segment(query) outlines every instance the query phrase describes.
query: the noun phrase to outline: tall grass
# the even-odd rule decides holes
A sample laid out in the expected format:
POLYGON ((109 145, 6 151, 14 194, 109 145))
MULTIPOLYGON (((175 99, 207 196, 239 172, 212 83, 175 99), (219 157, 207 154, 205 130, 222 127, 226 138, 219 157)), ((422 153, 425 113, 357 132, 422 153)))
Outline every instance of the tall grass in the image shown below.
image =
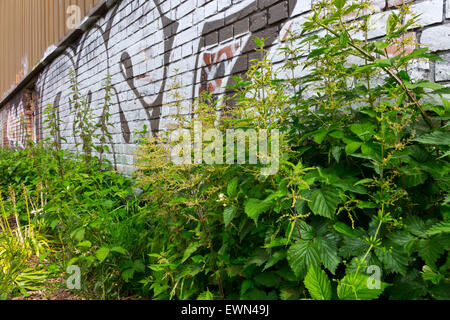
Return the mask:
POLYGON ((0 223, 0 299, 6 299, 18 294, 27 295, 29 291, 36 291, 40 289, 45 281, 51 274, 41 263, 40 257, 45 256, 50 252, 51 240, 41 232, 42 222, 39 218, 39 213, 42 210, 37 208, 39 201, 33 201, 29 196, 27 188, 23 185, 23 192, 21 200, 24 204, 25 212, 19 212, 16 196, 16 193, 13 188, 9 188, 8 198, 4 198, 0 190, 0 208, 1 212, 0 223), (27 219, 26 224, 22 224, 20 220, 21 213, 26 214, 27 219))

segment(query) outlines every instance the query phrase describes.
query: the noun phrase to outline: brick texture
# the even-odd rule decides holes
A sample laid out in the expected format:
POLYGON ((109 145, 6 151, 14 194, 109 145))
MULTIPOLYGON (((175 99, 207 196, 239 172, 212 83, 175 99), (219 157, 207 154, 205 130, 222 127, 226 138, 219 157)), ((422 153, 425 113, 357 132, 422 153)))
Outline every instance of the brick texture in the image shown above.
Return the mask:
MULTIPOLYGON (((170 115, 174 110, 171 104, 176 100, 172 85, 177 81, 181 84, 177 94, 181 97, 181 112, 189 113, 191 101, 205 89, 218 96, 225 94, 223 87, 232 83, 234 75, 243 75, 253 59, 259 58, 253 40, 256 36, 267 38, 266 48, 275 63, 283 62, 283 56, 277 53, 291 28, 299 28, 298 22, 309 16, 313 0, 169 0, 165 1, 143 0, 122 0, 102 17, 89 29, 84 31, 80 39, 45 67, 37 79, 35 93, 21 92, 0 110, 0 145, 23 147, 28 135, 37 140, 45 138, 43 106, 51 104, 57 108, 57 116, 62 120, 61 131, 61 147, 75 151, 78 140, 74 135, 74 121, 69 101, 70 95, 70 70, 74 70, 80 87, 80 94, 87 99, 94 113, 94 122, 101 118, 105 76, 110 75, 112 80, 111 121, 108 159, 116 161, 118 169, 129 174, 133 169, 133 156, 135 149, 136 132, 146 126, 154 132, 165 130, 173 121, 170 115), (21 117, 27 121, 21 123, 21 117)), ((444 83, 450 81, 450 0, 418 0, 413 2, 413 11, 422 15, 417 26, 409 30, 409 35, 445 59, 432 66, 426 62, 417 64, 417 73, 444 83)), ((370 19, 371 27, 368 39, 377 39, 385 35, 387 17, 402 1, 394 0, 373 0, 372 5, 376 12, 370 19)), ((413 44, 405 47, 406 53, 411 52, 417 45, 413 44)), ((390 55, 399 52, 394 48, 388 48, 390 55)))

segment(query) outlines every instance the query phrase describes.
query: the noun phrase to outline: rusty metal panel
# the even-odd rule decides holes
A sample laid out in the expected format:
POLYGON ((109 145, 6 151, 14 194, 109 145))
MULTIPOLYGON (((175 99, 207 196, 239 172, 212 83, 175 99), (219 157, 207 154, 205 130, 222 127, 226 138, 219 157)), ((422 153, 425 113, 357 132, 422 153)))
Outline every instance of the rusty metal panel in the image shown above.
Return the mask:
POLYGON ((103 0, 0 0, 0 100, 11 89, 17 85, 24 77, 40 60, 48 47, 56 43, 70 30, 65 23, 69 17, 67 9, 70 5, 77 5, 81 10, 81 18, 93 7, 103 0))

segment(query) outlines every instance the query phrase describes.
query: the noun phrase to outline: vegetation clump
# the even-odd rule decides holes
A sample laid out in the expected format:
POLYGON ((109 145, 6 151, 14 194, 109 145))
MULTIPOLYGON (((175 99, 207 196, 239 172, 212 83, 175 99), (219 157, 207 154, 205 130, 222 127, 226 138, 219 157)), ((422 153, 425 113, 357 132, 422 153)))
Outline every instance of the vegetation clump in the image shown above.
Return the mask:
MULTIPOLYGON (((244 78, 237 77, 222 97, 205 93, 195 103, 188 118, 180 112, 173 115, 174 126, 157 135, 140 137, 137 155, 138 170, 135 177, 127 178, 114 172, 115 163, 109 163, 104 156, 106 143, 110 138, 107 123, 97 135, 103 146, 96 149, 88 136, 95 136, 89 108, 81 102, 76 109, 83 158, 77 159, 59 147, 58 120, 49 108, 49 125, 51 136, 44 146, 35 146, 22 151, 2 150, 0 156, 0 190, 8 199, 1 198, 2 210, 0 249, 8 253, 0 279, 4 299, 29 290, 15 273, 13 284, 9 255, 21 252, 23 262, 31 255, 47 257, 40 270, 63 272, 72 264, 81 267, 82 288, 86 294, 109 299, 133 295, 154 299, 377 299, 449 299, 450 196, 450 142, 448 89, 428 80, 410 78, 409 66, 417 60, 439 60, 405 36, 416 24, 405 5, 390 14, 386 28, 386 35, 373 41, 368 41, 371 11, 368 1, 315 1, 313 13, 297 32, 291 31, 281 47, 286 59, 281 69, 273 65, 267 57, 264 39, 254 39, 262 58, 254 61, 244 78), (226 154, 236 156, 236 150, 217 137, 231 129, 243 132, 278 132, 278 148, 274 149, 268 135, 267 148, 278 151, 278 170, 268 175, 262 173, 268 162, 244 164, 226 162, 226 154), (172 159, 179 142, 172 138, 177 131, 188 137, 203 136, 205 149, 193 146, 185 156, 193 161, 175 163, 172 159), (198 161, 198 152, 213 156, 214 162, 198 161), (17 227, 14 232, 8 223, 14 216, 17 227), (298 69, 305 69, 304 76, 298 77, 298 69), (133 191, 137 186, 143 190, 139 195, 133 191), (207 135, 213 128, 218 135, 207 135)), ((108 123, 110 104, 107 78, 104 118, 108 123)), ((243 138, 246 159, 255 151, 243 138)), ((182 96, 173 105, 182 110, 182 96)))

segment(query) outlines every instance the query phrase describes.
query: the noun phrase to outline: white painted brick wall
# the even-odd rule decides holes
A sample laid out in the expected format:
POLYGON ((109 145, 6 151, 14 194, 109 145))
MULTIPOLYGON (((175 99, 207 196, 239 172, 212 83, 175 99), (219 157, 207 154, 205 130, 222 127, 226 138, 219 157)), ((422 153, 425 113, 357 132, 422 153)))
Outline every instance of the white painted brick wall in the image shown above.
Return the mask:
MULTIPOLYGON (((170 87, 177 75, 182 87, 178 90, 182 97, 182 113, 189 113, 191 99, 197 95, 201 86, 210 87, 218 94, 232 72, 243 73, 248 66, 248 60, 255 58, 253 52, 244 50, 251 43, 250 34, 271 38, 270 55, 279 70, 285 56, 276 50, 281 46, 280 41, 290 28, 299 28, 310 14, 313 0, 171 0, 159 1, 159 10, 153 0, 123 0, 118 7, 111 10, 96 23, 103 31, 108 23, 112 23, 107 44, 97 28, 88 31, 78 43, 74 44, 75 51, 68 50, 48 66, 38 79, 37 85, 42 96, 41 105, 53 103, 57 94, 61 92, 60 113, 64 121, 63 133, 67 140, 66 147, 74 150, 74 139, 72 134, 73 118, 69 110, 69 99, 70 87, 67 67, 77 68, 81 91, 85 96, 89 89, 92 93, 93 107, 99 116, 102 99, 104 75, 110 73, 114 87, 113 106, 111 110, 111 132, 120 167, 125 172, 132 172, 135 131, 153 122, 161 104, 159 129, 163 130, 174 121, 169 115, 175 109, 168 104, 175 101, 170 87), (129 141, 125 141, 127 135, 122 131, 124 117, 128 126, 131 136, 129 141), (248 30, 261 23, 261 28, 255 31, 248 30), (290 12, 290 17, 285 17, 286 12, 290 12), (216 87, 215 80, 222 84, 216 87), (159 12, 165 15, 164 21, 159 12)), ((414 29, 419 41, 441 55, 444 60, 433 65, 426 61, 418 61, 411 67, 413 76, 438 81, 444 83, 450 81, 450 0, 416 0, 413 6, 413 12, 423 14, 417 23, 423 25, 414 29)), ((372 0, 372 9, 375 13, 370 17, 371 29, 367 37, 374 39, 385 35, 387 16, 396 9, 394 5, 399 0, 372 0)), ((306 71, 298 69, 298 74, 303 76, 306 71)), ((2 119, 4 112, 0 111, 0 125, 2 119)), ((305 48, 306 55, 310 48, 305 48)))
POLYGON ((435 26, 426 29, 422 31, 422 35, 420 41, 421 44, 429 48, 431 51, 450 50, 450 23, 445 25, 435 26))
MULTIPOLYGON (((443 0, 427 0, 416 4, 412 5, 411 10, 415 15, 420 15, 419 20, 418 18, 417 24, 423 27, 433 24, 442 22, 443 18, 443 0)), ((412 18, 412 15, 407 15, 405 19, 408 20, 412 18)))

